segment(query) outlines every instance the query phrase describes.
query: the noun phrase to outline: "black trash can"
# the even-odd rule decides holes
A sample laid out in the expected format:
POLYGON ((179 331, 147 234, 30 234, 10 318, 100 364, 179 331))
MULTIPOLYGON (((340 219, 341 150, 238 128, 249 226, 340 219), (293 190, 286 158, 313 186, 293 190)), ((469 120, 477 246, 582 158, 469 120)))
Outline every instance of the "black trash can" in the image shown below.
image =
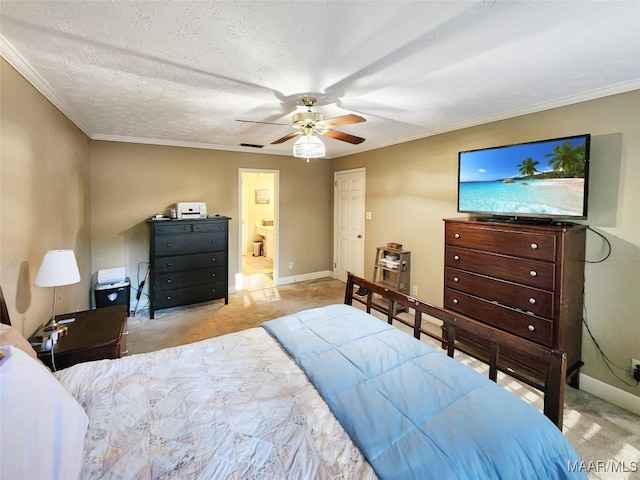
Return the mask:
POLYGON ((127 311, 127 316, 129 316, 130 310, 130 280, 128 277, 123 281, 112 283, 99 283, 95 285, 94 292, 95 302, 96 308, 106 307, 114 305, 126 305, 127 311))

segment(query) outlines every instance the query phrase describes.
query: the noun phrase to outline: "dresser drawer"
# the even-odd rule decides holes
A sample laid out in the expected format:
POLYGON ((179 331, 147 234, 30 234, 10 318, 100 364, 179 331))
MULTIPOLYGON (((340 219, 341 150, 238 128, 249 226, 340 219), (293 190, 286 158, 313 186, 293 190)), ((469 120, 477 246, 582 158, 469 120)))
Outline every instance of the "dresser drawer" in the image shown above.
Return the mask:
POLYGON ((156 291, 161 291, 171 289, 189 287, 199 285, 205 285, 225 280, 225 267, 207 269, 161 274, 156 276, 154 287, 156 291))
POLYGON ((221 232, 225 232, 227 229, 227 223, 222 221, 218 222, 194 223, 193 226, 192 231, 197 233, 198 232, 215 232, 213 231, 221 232))
POLYGON ((550 263, 489 253, 481 251, 455 247, 446 248, 445 260, 446 266, 477 273, 546 290, 555 290, 555 265, 550 263))
POLYGON ((480 319, 485 323, 532 341, 551 347, 553 338, 553 322, 549 320, 529 314, 461 292, 445 287, 445 308, 453 310, 476 319, 480 319))
POLYGON ((159 292, 156 293, 155 302, 155 308, 159 309, 208 301, 223 297, 227 295, 227 290, 225 282, 220 282, 210 285, 203 285, 159 292))
POLYGON ((153 231, 156 235, 169 234, 178 234, 194 232, 194 233, 205 232, 212 232, 216 231, 223 232, 227 231, 227 223, 223 221, 212 222, 208 221, 208 222, 195 221, 190 223, 176 222, 160 222, 152 225, 153 231))
POLYGON ((153 268, 156 273, 179 272, 179 271, 196 269, 209 268, 213 266, 226 266, 226 251, 213 252, 187 255, 177 256, 170 256, 153 259, 153 268))
POLYGON ((175 235, 157 236, 154 240, 155 254, 158 256, 186 254, 190 253, 225 250, 226 246, 226 234, 223 232, 214 232, 210 233, 205 233, 197 235, 175 235))
POLYGON ((539 233, 524 231, 501 230, 497 228, 485 228, 475 225, 466 225, 454 223, 448 223, 445 227, 445 240, 448 245, 471 248, 478 248, 490 252, 553 262, 556 258, 556 236, 552 233, 539 233))
POLYGON ((184 223, 162 222, 151 224, 152 231, 155 235, 164 234, 170 234, 187 233, 192 231, 192 225, 184 223))
POLYGON ((446 287, 464 292, 517 309, 550 319, 554 318, 554 295, 552 291, 543 290, 514 283, 449 267, 445 271, 446 287))

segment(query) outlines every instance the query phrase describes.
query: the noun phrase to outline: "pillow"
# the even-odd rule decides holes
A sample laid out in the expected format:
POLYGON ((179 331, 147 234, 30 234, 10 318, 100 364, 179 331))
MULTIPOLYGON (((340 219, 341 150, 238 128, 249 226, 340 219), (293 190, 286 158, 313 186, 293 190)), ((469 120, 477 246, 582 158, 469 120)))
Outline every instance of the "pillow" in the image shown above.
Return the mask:
POLYGON ((13 479, 73 479, 78 478, 82 464, 84 439, 88 425, 88 417, 82 408, 71 394, 67 391, 41 362, 35 360, 20 349, 10 345, 0 347, 0 351, 5 355, 0 360, 0 452, 0 478, 13 479))
POLYGON ((17 347, 35 359, 37 359, 37 354, 28 341, 19 331, 11 326, 3 324, 0 324, 0 346, 7 345, 12 345, 17 347))

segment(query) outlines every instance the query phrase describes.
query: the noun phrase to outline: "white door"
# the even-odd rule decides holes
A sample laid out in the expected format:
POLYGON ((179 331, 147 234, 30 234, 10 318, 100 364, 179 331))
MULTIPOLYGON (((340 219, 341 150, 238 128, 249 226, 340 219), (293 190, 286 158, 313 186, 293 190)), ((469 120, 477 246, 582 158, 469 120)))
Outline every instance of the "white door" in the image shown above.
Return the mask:
POLYGON ((365 202, 366 170, 363 168, 350 170, 334 172, 334 277, 345 282, 347 271, 360 276, 364 276, 364 236, 365 202))

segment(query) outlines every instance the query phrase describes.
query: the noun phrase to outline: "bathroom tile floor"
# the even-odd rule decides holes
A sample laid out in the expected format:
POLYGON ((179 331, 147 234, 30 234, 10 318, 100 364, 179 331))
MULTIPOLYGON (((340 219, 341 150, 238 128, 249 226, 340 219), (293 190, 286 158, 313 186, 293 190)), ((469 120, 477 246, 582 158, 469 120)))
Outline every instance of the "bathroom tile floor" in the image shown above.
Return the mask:
POLYGON ((250 254, 245 254, 242 258, 242 272, 243 274, 242 289, 247 290, 273 285, 273 262, 265 257, 261 256, 255 257, 250 254))

